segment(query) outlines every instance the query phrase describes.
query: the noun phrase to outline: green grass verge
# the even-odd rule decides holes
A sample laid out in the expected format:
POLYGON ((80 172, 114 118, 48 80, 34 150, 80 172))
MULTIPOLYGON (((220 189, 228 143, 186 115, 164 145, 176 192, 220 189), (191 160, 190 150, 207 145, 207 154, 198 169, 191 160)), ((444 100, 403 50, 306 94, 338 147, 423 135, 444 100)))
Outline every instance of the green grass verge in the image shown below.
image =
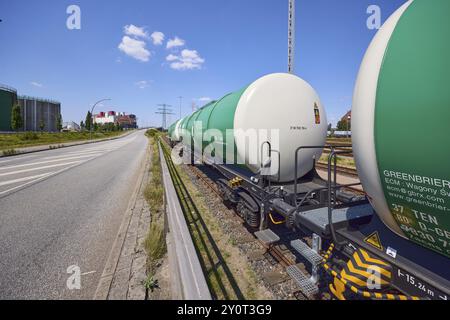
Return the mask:
POLYGON ((158 280, 153 279, 157 262, 164 257, 167 252, 164 229, 164 190, 162 184, 162 178, 161 165, 158 146, 157 142, 158 136, 157 132, 152 132, 151 135, 149 130, 146 134, 150 138, 152 157, 150 169, 150 180, 144 191, 144 196, 150 208, 151 216, 151 220, 150 229, 144 243, 144 246, 148 255, 147 272, 147 282, 146 287, 151 290, 151 284, 158 280))
MULTIPOLYGON (((51 144, 58 144, 70 142, 89 140, 89 132, 75 132, 53 133, 49 133, 23 132, 25 133, 7 134, 0 134, 0 151, 5 150, 51 144)), ((122 130, 112 132, 93 132, 92 137, 94 139, 100 139, 114 137, 123 134, 122 130)))

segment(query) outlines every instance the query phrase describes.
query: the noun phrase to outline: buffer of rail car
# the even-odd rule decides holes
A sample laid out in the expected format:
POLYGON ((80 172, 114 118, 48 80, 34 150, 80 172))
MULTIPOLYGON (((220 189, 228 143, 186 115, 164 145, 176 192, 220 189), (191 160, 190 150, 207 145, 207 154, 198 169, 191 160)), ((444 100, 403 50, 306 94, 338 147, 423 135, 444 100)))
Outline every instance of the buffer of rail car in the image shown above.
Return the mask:
POLYGON ((181 299, 188 300, 211 300, 212 298, 194 245, 180 204, 177 195, 169 170, 161 145, 158 143, 161 162, 163 180, 166 198, 169 233, 169 252, 175 271, 174 275, 175 279, 174 287, 181 299))

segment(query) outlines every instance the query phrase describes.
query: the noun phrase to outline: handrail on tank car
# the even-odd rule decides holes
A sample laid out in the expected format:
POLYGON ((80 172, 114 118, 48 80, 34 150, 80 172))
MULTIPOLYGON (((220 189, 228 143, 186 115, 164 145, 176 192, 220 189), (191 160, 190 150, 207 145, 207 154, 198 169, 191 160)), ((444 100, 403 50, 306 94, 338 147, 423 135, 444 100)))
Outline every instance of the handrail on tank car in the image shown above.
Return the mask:
MULTIPOLYGON (((261 145, 260 152, 261 168, 262 170, 263 158, 263 153, 264 145, 267 144, 269 148, 268 152, 268 156, 271 160, 272 156, 272 152, 276 152, 278 155, 278 161, 277 180, 279 183, 281 176, 280 164, 281 158, 280 152, 277 150, 273 150, 270 141, 266 140, 268 141, 264 141, 261 145)), ((270 182, 270 178, 269 180, 269 190, 271 186, 270 182)), ((264 178, 262 175, 261 177, 264 179, 264 178)))
MULTIPOLYGON (((328 183, 327 181, 328 189, 328 223, 330 228, 332 239, 337 247, 345 245, 345 242, 339 242, 337 238, 335 230, 333 225, 332 214, 334 207, 336 203, 337 178, 337 156, 339 155, 348 154, 352 152, 352 150, 342 151, 336 151, 334 147, 332 147, 328 160, 328 183), (333 166, 334 174, 333 188, 334 192, 334 199, 333 203, 332 200, 331 173, 331 166, 334 159, 334 168, 333 166)), ((344 145, 339 147, 345 147, 344 145)))
MULTIPOLYGON (((298 167, 298 155, 301 150, 310 149, 322 149, 327 148, 331 150, 328 160, 328 176, 327 187, 319 188, 318 189, 309 191, 308 193, 296 207, 297 212, 299 208, 306 200, 308 196, 315 192, 328 189, 328 222, 330 226, 331 235, 333 240, 337 246, 344 245, 338 241, 336 235, 332 222, 332 212, 334 208, 332 205, 332 196, 334 205, 336 202, 336 191, 339 189, 352 186, 360 185, 361 183, 350 184, 346 185, 337 186, 337 155, 348 154, 352 153, 352 150, 345 150, 337 151, 335 150, 336 146, 330 145, 325 145, 321 146, 302 146, 297 148, 295 152, 295 174, 294 191, 297 195, 298 167), (334 179, 333 184, 333 188, 331 181, 332 177, 331 166, 334 158, 333 177, 334 179), (332 194, 332 188, 334 192, 332 194)), ((339 148, 352 148, 352 145, 340 145, 339 148)))

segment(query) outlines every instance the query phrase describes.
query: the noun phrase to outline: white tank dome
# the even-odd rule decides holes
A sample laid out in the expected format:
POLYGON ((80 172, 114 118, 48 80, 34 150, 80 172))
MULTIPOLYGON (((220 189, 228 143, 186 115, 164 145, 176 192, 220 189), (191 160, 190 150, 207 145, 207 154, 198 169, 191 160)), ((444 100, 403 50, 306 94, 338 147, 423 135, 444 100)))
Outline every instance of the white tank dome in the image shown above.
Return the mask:
MULTIPOLYGON (((322 146, 326 143, 327 125, 327 117, 318 95, 309 84, 297 76, 285 73, 277 73, 265 76, 252 83, 243 93, 238 103, 234 119, 235 139, 238 154, 246 160, 246 164, 252 171, 257 172, 260 168, 260 160, 256 163, 250 159, 246 151, 246 145, 245 138, 238 134, 251 129, 262 130, 274 130, 278 132, 278 139, 269 136, 268 141, 272 144, 272 148, 280 152, 280 177, 276 174, 270 177, 273 181, 286 182, 295 180, 295 150, 301 146, 322 146)), ((320 159, 323 149, 308 149, 299 151, 298 166, 298 177, 300 178, 313 169, 315 160, 320 159)), ((278 157, 275 153, 272 158, 272 168, 278 168, 278 157)), ((259 144, 265 142, 260 139, 259 144)))

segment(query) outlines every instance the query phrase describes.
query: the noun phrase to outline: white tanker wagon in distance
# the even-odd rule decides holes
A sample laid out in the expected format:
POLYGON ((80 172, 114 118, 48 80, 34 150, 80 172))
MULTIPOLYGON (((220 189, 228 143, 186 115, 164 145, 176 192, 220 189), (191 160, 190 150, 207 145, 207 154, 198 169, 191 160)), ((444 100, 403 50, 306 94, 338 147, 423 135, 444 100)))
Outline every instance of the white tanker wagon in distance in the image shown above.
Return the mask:
POLYGON ((216 180, 225 201, 235 205, 237 213, 246 220, 259 239, 270 245, 279 241, 278 233, 280 222, 298 232, 298 240, 291 242, 292 249, 311 267, 308 274, 293 266, 286 270, 297 282, 301 291, 308 297, 317 296, 320 288, 327 287, 336 299, 426 299, 447 300, 450 294, 450 95, 448 76, 450 72, 450 20, 445 16, 450 10, 450 0, 416 0, 407 2, 390 17, 376 35, 366 52, 356 81, 352 113, 352 148, 342 152, 342 146, 326 145, 331 148, 327 181, 320 178, 315 169, 315 161, 319 159, 325 146, 327 125, 325 111, 315 90, 301 78, 286 74, 272 74, 259 79, 247 87, 210 104, 172 125, 168 132, 173 143, 182 142, 184 151, 213 168, 223 177, 216 180), (261 139, 256 141, 257 161, 251 161, 247 153, 249 146, 236 134, 212 142, 218 150, 211 158, 200 154, 212 141, 191 134, 196 121, 202 124, 202 133, 214 129, 226 136, 227 129, 236 132, 240 129, 278 130, 279 141, 261 139), (365 195, 352 193, 350 186, 335 183, 335 160, 337 155, 353 152, 358 172, 365 195), (243 158, 242 165, 220 164, 217 159, 230 157, 243 158), (264 168, 275 166, 269 175, 262 174, 264 168), (195 141, 201 147, 194 150, 195 141), (225 148, 230 143, 234 148, 225 148))

